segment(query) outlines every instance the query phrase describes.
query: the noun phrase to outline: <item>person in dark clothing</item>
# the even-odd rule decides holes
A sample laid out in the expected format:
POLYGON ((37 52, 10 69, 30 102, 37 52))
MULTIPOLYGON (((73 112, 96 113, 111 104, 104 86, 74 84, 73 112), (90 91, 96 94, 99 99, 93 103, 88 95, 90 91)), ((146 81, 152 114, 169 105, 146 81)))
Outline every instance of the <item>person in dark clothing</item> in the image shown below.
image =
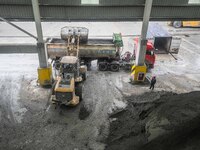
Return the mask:
POLYGON ((154 90, 154 86, 156 82, 156 77, 154 75, 151 80, 150 86, 149 90, 150 89, 154 90))

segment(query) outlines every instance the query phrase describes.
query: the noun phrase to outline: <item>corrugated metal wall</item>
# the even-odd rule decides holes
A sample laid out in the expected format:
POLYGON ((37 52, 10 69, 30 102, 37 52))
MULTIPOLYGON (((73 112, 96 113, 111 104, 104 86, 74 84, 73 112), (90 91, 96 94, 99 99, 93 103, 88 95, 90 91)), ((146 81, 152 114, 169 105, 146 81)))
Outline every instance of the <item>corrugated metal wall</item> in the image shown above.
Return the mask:
POLYGON ((200 0, 189 0, 189 3, 192 4, 200 4, 200 0))
MULTIPOLYGON (((81 5, 81 0, 40 0, 40 6, 41 16, 43 20, 87 20, 103 21, 112 20, 116 21, 125 20, 142 20, 143 17, 144 5, 145 0, 99 0, 99 5, 81 5)), ((200 5, 189 5, 187 0, 153 0, 153 6, 151 16, 151 20, 191 20, 189 19, 195 20, 200 19, 200 5)), ((33 20, 33 15, 31 3, 31 0, 0 0, 0 16, 7 19, 32 20, 33 20)))
MULTIPOLYGON (((99 0, 99 4, 102 5, 106 6, 119 5, 117 6, 124 5, 139 5, 144 4, 145 0, 99 0)), ((75 6, 81 5, 81 0, 39 0, 39 3, 43 5, 47 4, 48 5, 77 5, 75 6)), ((188 4, 188 0, 154 0, 153 3, 153 4, 158 5, 177 5, 188 4)), ((0 0, 0 4, 31 4, 31 0, 0 0)), ((189 0, 192 1, 200 1, 198 0, 189 0)))

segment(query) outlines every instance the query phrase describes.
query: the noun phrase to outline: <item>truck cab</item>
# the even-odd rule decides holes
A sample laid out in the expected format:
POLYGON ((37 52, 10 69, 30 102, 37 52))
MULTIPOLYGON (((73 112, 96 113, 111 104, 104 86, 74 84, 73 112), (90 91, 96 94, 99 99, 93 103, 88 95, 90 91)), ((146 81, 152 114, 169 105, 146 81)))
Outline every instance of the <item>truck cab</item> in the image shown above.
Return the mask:
MULTIPOLYGON (((148 68, 154 68, 155 60, 156 59, 155 52, 155 48, 152 42, 148 41, 147 42, 146 51, 145 60, 145 64, 146 64, 148 68)), ((136 56, 137 49, 138 47, 139 39, 137 38, 135 38, 134 41, 134 47, 133 54, 135 58, 136 56)))

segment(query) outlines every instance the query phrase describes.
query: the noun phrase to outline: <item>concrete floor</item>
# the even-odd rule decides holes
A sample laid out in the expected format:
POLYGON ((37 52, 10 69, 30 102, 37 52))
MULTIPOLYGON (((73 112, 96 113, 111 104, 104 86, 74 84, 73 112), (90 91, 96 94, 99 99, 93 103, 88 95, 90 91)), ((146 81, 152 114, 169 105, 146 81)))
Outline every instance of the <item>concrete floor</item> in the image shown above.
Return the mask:
MULTIPOLYGON (((148 75, 157 75, 157 84, 154 92, 149 91, 148 85, 133 85, 129 83, 129 77, 130 73, 122 71, 116 73, 110 72, 101 72, 97 71, 95 61, 92 65, 92 69, 88 74, 88 78, 84 84, 83 100, 76 108, 63 108, 55 110, 53 105, 49 101, 50 89, 44 89, 36 85, 37 77, 38 58, 36 54, 4 54, 0 55, 1 64, 0 65, 0 90, 2 94, 0 96, 0 149, 61 149, 78 150, 87 149, 102 150, 106 148, 107 142, 107 138, 111 137, 109 132, 112 126, 112 122, 119 118, 118 117, 110 118, 112 115, 127 109, 130 107, 128 98, 135 98, 133 102, 145 102, 152 103, 163 95, 163 93, 172 92, 180 94, 200 90, 200 43, 197 42, 200 40, 200 29, 196 28, 191 28, 175 29, 166 25, 166 21, 161 23, 169 32, 175 35, 179 34, 182 38, 182 42, 179 54, 175 55, 176 61, 172 56, 167 54, 157 55, 155 68, 148 75)), ((107 37, 111 36, 113 32, 120 32, 128 37, 124 37, 125 45, 124 51, 132 50, 132 39, 134 35, 140 35, 141 23, 122 22, 118 23, 114 22, 108 23, 74 23, 43 23, 44 33, 44 37, 50 37, 59 36, 61 27, 71 25, 89 27, 91 37, 107 37)), ((0 23, 0 43, 21 43, 25 42, 33 43, 35 39, 32 39, 10 27, 4 23, 0 23), (9 36, 13 37, 8 39, 9 36)), ((22 27, 35 34, 34 23, 17 23, 22 27)), ((145 105, 144 107, 139 107, 139 110, 147 109, 145 105)), ((181 116, 178 115, 174 117, 176 119, 181 116)), ((191 113, 190 118, 195 117, 191 113)), ((193 108, 197 115, 198 111, 193 108)))

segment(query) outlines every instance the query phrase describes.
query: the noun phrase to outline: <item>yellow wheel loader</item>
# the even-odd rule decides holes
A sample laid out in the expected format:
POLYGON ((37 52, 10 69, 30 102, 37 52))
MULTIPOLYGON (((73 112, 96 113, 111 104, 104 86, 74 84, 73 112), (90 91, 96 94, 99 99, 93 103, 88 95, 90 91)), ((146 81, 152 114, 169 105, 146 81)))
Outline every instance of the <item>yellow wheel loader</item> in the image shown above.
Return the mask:
POLYGON ((54 103, 60 105, 67 105, 73 106, 77 105, 82 98, 82 83, 86 78, 87 67, 84 65, 80 65, 79 50, 79 42, 82 41, 80 42, 87 40, 88 33, 87 32, 89 31, 84 28, 72 27, 65 27, 61 29, 61 36, 63 40, 65 40, 67 47, 66 47, 64 55, 54 62, 54 71, 58 72, 58 74, 55 79, 55 82, 52 88, 52 94, 51 98, 54 103))
POLYGON ((52 91, 52 101, 57 104, 62 105, 68 105, 73 106, 77 105, 82 98, 82 82, 86 76, 87 67, 85 66, 80 66, 79 68, 79 61, 77 57, 73 56, 65 56, 61 58, 60 65, 59 74, 56 79, 52 91))

